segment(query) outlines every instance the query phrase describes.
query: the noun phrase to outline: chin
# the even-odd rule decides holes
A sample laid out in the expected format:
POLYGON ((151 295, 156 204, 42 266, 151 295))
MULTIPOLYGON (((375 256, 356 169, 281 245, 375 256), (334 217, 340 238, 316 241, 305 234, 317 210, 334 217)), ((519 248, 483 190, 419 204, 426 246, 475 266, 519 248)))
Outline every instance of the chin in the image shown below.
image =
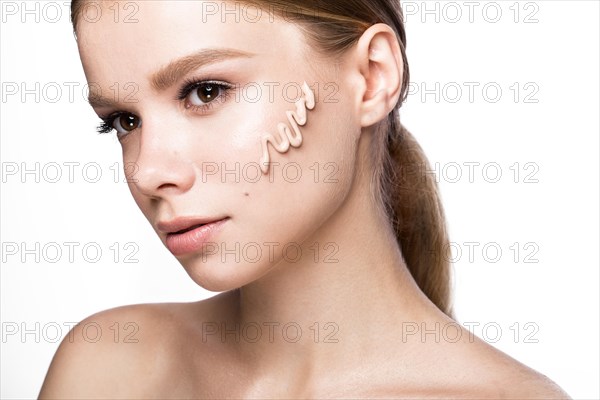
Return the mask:
POLYGON ((261 273, 257 265, 245 263, 232 263, 206 262, 205 263, 191 264, 184 265, 185 270, 194 282, 205 289, 214 292, 223 292, 236 289, 254 281, 264 275, 267 271, 261 273))

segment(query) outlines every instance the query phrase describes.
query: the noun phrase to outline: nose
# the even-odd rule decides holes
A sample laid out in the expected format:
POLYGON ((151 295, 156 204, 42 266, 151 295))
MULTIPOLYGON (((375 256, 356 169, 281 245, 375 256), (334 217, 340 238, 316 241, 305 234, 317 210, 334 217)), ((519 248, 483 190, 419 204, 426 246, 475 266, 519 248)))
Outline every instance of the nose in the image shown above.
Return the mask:
MULTIPOLYGON (((137 153, 133 158, 133 164, 128 168, 132 173, 129 181, 140 193, 153 198, 163 198, 168 195, 187 192, 195 183, 195 170, 192 162, 186 155, 186 151, 190 146, 185 141, 185 135, 176 133, 173 124, 168 128, 166 121, 147 121, 143 124, 137 144, 137 153)), ((131 161, 133 157, 128 157, 131 161)))

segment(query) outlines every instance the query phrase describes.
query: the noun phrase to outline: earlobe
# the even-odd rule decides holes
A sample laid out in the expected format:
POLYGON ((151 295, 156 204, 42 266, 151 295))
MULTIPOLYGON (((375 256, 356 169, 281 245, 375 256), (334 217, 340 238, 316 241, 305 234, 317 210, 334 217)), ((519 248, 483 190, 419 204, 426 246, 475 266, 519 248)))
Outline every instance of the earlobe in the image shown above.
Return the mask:
POLYGON ((361 114, 361 126, 366 127, 371 126, 382 120, 389 112, 386 106, 389 102, 388 99, 388 95, 385 90, 379 90, 374 94, 370 95, 370 97, 363 102, 363 110, 361 114))
POLYGON ((359 93, 362 97, 360 104, 361 126, 366 127, 371 126, 384 119, 396 107, 402 88, 403 60, 398 40, 394 32, 388 25, 380 23, 372 26, 364 32, 357 45, 357 53, 359 65, 359 71, 365 83, 365 89, 363 93, 359 93))

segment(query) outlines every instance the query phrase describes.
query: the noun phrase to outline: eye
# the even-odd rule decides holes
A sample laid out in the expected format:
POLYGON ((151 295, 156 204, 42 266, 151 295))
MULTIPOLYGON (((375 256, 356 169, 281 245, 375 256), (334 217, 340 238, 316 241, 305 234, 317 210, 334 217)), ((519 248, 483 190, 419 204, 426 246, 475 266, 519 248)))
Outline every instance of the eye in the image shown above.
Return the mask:
POLYGON ((226 100, 228 92, 232 89, 231 85, 223 82, 209 81, 193 81, 187 83, 180 91, 178 98, 180 100, 185 100, 184 105, 186 109, 193 109, 199 111, 207 111, 213 104, 216 100, 223 102, 226 100))
POLYGON ((130 113, 116 113, 105 118, 101 118, 103 122, 98 126, 97 131, 100 133, 110 133, 113 129, 117 131, 117 136, 121 136, 125 135, 138 128, 141 127, 141 119, 135 115, 130 113))
POLYGON ((141 126, 141 122, 139 118, 132 114, 124 113, 115 118, 113 122, 113 129, 117 130, 118 134, 124 134, 128 133, 141 126))
MULTIPOLYGON (((196 89, 192 90, 188 97, 189 105, 194 106, 201 106, 210 102, 217 98, 221 92, 221 88, 214 84, 208 83, 199 85, 196 89)), ((188 104, 185 105, 188 106, 188 104)))

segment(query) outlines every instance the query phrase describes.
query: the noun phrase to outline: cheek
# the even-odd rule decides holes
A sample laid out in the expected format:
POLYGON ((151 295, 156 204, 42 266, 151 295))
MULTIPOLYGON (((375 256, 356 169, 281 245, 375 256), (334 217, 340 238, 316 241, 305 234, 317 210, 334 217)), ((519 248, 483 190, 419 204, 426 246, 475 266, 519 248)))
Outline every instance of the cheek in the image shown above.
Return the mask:
POLYGON ((285 153, 278 152, 269 144, 271 164, 267 176, 260 173, 257 166, 262 154, 260 138, 267 134, 272 134, 278 139, 277 125, 282 122, 290 125, 285 111, 295 109, 295 104, 285 102, 267 107, 247 118, 244 126, 237 127, 246 131, 234 136, 232 142, 237 145, 236 150, 227 156, 230 161, 237 159, 241 162, 240 183, 227 189, 236 199, 232 213, 238 214, 239 234, 244 237, 241 241, 288 243, 292 242, 301 243, 340 207, 349 192, 355 171, 356 149, 356 127, 346 116, 346 105, 341 103, 319 103, 307 113, 307 124, 298 127, 304 140, 298 148, 292 147, 285 153), (251 163, 254 167, 246 169, 248 176, 244 174, 244 163, 251 163), (261 180, 254 181, 258 174, 261 180))
POLYGON ((139 146, 136 138, 127 138, 121 143, 122 149, 122 175, 135 202, 144 215, 149 219, 153 217, 151 214, 150 202, 147 196, 140 191, 136 184, 139 178, 139 167, 138 158, 139 152, 138 150, 139 146))
POLYGON ((141 193, 133 181, 134 178, 127 178, 127 185, 132 196, 136 204, 144 216, 152 223, 153 219, 157 217, 156 212, 152 207, 149 198, 141 193))

